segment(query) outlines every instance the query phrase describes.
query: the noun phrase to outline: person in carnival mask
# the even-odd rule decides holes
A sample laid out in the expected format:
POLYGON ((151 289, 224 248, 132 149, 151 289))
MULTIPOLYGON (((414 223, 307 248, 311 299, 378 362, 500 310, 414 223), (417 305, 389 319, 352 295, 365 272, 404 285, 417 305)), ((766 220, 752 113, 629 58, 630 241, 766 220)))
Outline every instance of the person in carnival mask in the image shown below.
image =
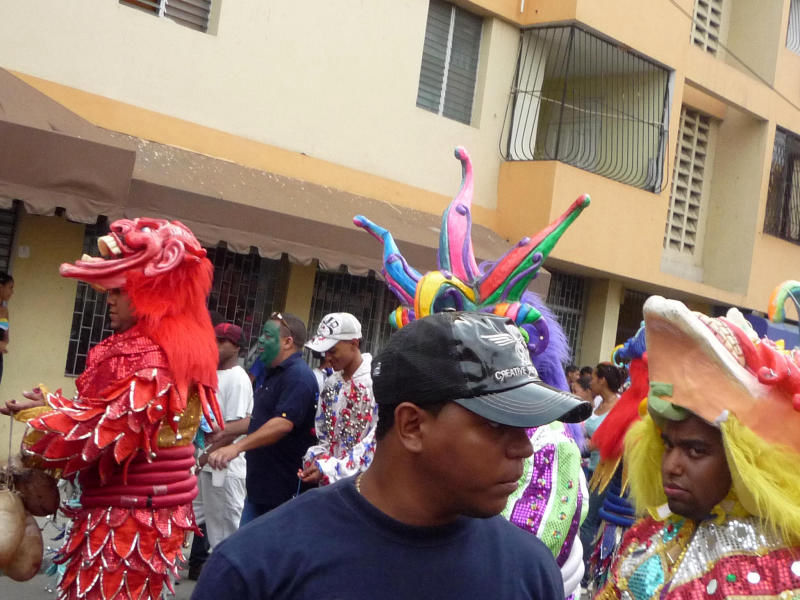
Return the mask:
POLYGON ((797 352, 787 353, 767 339, 760 339, 735 308, 724 318, 713 318, 691 311, 679 302, 655 296, 646 301, 644 311, 650 389, 643 418, 626 435, 624 459, 631 491, 640 520, 625 534, 607 582, 595 598, 602 600, 624 598, 631 600, 701 598, 796 598, 800 590, 800 487, 796 475, 800 446, 796 433, 800 424, 800 370, 797 352))

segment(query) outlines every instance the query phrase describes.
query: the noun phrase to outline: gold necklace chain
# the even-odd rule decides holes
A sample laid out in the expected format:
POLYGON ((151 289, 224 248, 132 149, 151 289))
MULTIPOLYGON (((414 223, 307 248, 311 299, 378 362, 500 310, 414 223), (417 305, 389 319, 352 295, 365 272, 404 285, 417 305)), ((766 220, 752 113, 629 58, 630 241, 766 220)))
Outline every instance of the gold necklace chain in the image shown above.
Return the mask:
POLYGON ((355 485, 357 492, 361 495, 363 495, 361 491, 361 480, 364 474, 363 472, 357 476, 355 481, 355 485))

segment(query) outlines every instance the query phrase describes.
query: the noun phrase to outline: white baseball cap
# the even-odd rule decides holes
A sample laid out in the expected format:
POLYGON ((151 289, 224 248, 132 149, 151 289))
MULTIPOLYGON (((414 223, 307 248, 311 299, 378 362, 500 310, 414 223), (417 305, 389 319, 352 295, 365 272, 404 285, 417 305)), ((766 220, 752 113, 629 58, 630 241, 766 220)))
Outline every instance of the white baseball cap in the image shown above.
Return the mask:
POLYGON ((334 345, 340 341, 346 341, 362 338, 362 331, 360 322, 350 313, 330 313, 323 318, 317 330, 316 336, 304 345, 316 352, 323 353, 331 349, 334 345))

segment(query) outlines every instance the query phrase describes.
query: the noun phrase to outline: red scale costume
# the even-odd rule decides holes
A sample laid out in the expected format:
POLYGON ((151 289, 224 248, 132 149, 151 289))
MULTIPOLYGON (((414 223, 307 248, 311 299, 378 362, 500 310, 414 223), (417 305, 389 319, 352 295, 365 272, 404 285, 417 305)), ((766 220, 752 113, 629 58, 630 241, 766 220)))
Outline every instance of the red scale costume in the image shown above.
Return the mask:
POLYGON ((186 532, 196 529, 191 503, 197 492, 192 441, 202 414, 223 423, 215 396, 218 353, 206 303, 214 271, 196 237, 181 223, 155 219, 118 220, 111 225, 111 234, 97 240, 103 259, 85 256, 74 264, 62 264, 61 274, 104 289, 119 288, 129 295, 137 323, 123 332, 110 336, 90 351, 84 373, 76 380, 77 394, 72 400, 59 393, 46 394, 47 407, 31 420, 22 448, 27 463, 49 470, 75 482, 80 490, 80 506, 61 509, 73 520, 66 541, 56 560, 66 566, 59 587, 60 599, 160 599, 164 583, 171 589, 169 572, 176 576, 186 532))

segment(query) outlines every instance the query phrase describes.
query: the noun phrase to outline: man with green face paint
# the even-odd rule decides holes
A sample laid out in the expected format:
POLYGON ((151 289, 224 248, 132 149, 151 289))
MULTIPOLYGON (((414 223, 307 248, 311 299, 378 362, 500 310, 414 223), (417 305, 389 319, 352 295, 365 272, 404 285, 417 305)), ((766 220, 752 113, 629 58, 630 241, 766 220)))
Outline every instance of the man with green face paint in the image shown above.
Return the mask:
POLYGON ((246 487, 247 497, 241 520, 242 525, 267 512, 305 490, 305 486, 298 487, 297 471, 302 466, 302 458, 306 450, 315 440, 313 429, 318 387, 313 373, 303 359, 301 351, 307 336, 305 325, 299 318, 290 314, 274 313, 264 326, 258 342, 258 360, 265 368, 263 376, 257 376, 253 411, 247 436, 232 444, 215 451, 209 456, 208 463, 213 468, 224 468, 230 461, 244 451, 247 463, 246 487))

